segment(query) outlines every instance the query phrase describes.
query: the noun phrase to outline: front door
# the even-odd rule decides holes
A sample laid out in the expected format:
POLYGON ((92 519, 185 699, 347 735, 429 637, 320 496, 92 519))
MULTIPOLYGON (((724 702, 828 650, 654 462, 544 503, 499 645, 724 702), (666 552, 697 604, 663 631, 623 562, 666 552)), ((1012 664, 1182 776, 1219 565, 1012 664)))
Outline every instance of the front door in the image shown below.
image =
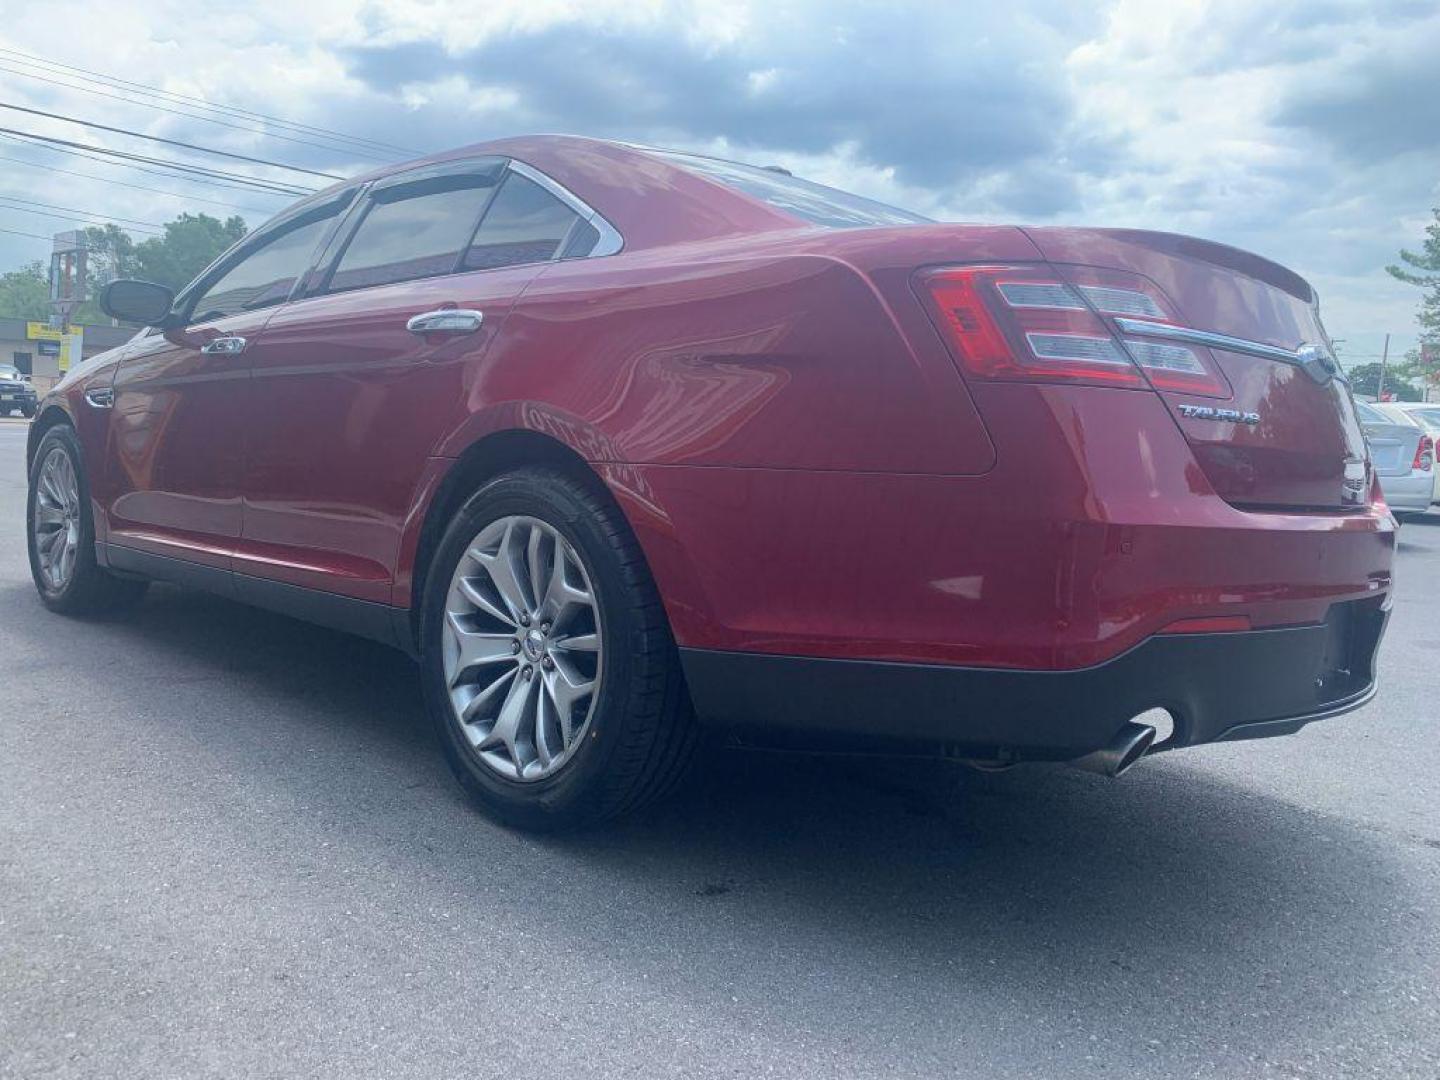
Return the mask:
POLYGON ((183 325, 135 341, 121 362, 114 383, 110 462, 103 487, 110 544, 228 569, 242 529, 242 484, 252 355, 261 347, 266 326, 312 259, 317 246, 331 228, 344 202, 331 199, 326 204, 301 207, 270 224, 230 253, 182 296, 176 307, 183 325))
POLYGON ((242 399, 249 376, 244 349, 234 351, 237 339, 254 346, 273 310, 239 313, 164 335, 155 333, 137 342, 121 363, 115 377, 111 429, 112 449, 105 483, 109 544, 226 568, 241 531, 241 490, 244 440, 242 399))

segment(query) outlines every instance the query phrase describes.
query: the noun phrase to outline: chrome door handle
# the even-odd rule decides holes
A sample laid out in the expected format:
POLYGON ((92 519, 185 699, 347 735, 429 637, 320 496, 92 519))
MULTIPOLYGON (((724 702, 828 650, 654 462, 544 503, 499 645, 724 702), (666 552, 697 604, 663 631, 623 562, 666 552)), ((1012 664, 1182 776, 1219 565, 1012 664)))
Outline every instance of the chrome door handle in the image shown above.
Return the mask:
POLYGON ((483 313, 477 310, 450 308, 425 312, 412 317, 406 322, 407 330, 418 335, 433 333, 441 333, 462 335, 472 333, 480 329, 483 321, 483 313))
POLYGON ((222 354, 233 355, 243 352, 247 343, 245 337, 235 336, 221 336, 211 340, 201 347, 201 352, 205 354, 222 354))

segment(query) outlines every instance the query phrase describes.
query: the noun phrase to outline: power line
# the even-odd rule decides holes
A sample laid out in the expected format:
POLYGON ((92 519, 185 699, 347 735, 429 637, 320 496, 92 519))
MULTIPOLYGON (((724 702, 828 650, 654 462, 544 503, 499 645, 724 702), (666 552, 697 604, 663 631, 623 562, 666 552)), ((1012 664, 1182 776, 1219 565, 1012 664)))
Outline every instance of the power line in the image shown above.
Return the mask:
POLYGON ((105 218, 118 224, 123 223, 160 229, 164 228, 163 224, 159 223, 110 215, 100 214, 90 211, 11 196, 4 194, 0 194, 0 200, 19 203, 48 209, 66 211, 87 216, 93 216, 105 218))
MULTIPOLYGON (((119 223, 102 220, 88 220, 77 217, 72 214, 64 214, 16 206, 0 205, 0 210, 24 213, 58 219, 86 226, 102 227, 108 224, 117 224, 119 223)), ((163 229, 134 226, 128 226, 129 230, 156 235, 163 234, 163 229)))
POLYGON ((225 114, 238 116, 333 139, 365 145, 380 150, 403 155, 415 155, 420 151, 376 140, 350 135, 330 129, 296 122, 239 107, 210 102, 203 98, 170 91, 13 49, 0 47, 0 53, 21 58, 10 62, 51 70, 57 69, 78 74, 117 89, 128 88, 167 100, 188 104, 225 114))
POLYGON ((395 154, 380 155, 371 150, 340 145, 322 143, 266 130, 250 125, 234 123, 197 113, 169 107, 117 94, 108 93, 94 88, 63 81, 0 64, 0 70, 65 88, 131 104, 169 114, 193 119, 238 131, 260 134, 265 137, 338 153, 345 153, 379 162, 394 161, 395 154))
POLYGON ((37 234, 10 229, 4 228, 0 228, 0 233, 37 239, 49 242, 53 242, 53 237, 40 234, 37 234))
MULTIPOLYGON (((63 169, 57 167, 0 154, 0 160, 24 165, 28 167, 88 179, 99 183, 170 196, 190 202, 195 202, 224 207, 228 209, 250 213, 269 214, 273 211, 239 205, 178 192, 173 192, 144 185, 132 184, 92 174, 63 169)), ((53 149, 48 147, 40 147, 44 149, 53 149)))
POLYGON ((0 134, 11 134, 33 141, 89 151, 91 155, 98 154, 130 161, 135 161, 211 178, 222 178, 230 181, 235 185, 249 187, 292 196, 311 194, 318 189, 304 188, 285 183, 226 172, 208 167, 170 161, 103 147, 8 128, 0 126, 0 134))
POLYGON ((138 156, 50 137, 33 135, 8 128, 0 128, 0 137, 24 146, 32 146, 46 151, 95 161, 105 165, 129 168, 136 171, 169 179, 179 179, 206 186, 254 191, 260 193, 293 198, 297 195, 310 193, 308 189, 295 188, 284 185, 272 186, 274 182, 257 180, 240 174, 232 174, 217 170, 203 170, 202 175, 208 178, 187 174, 200 171, 193 166, 173 165, 158 159, 138 158, 138 160, 153 160, 163 168, 179 170, 166 172, 121 160, 108 160, 108 156, 119 155, 130 159, 138 156))
POLYGON ((153 142, 264 166, 283 169, 332 180, 345 180, 344 176, 202 146, 184 141, 170 139, 132 130, 80 119, 61 114, 0 101, 0 108, 67 122, 92 129, 130 136, 153 142))

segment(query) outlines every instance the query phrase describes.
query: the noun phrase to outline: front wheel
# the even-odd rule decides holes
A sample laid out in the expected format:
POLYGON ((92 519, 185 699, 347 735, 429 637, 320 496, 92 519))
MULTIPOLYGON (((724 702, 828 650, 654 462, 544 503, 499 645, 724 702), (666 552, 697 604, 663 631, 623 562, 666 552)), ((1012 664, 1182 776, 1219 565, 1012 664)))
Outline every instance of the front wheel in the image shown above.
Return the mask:
POLYGON ((28 404, 21 407, 21 412, 22 416, 28 419, 35 417, 37 406, 33 404, 28 404))
POLYGON ((116 578, 97 563, 87 475, 81 447, 73 429, 63 422, 46 431, 35 453, 30 472, 27 505, 27 544, 33 579, 42 601, 51 610, 66 614, 90 614, 112 609, 137 600, 144 592, 145 582, 116 578))
POLYGON ((456 513, 432 560, 421 608, 421 658, 427 705, 448 762, 460 783, 481 808, 506 823, 540 829, 571 828, 592 824, 639 807, 668 791, 681 775, 693 749, 695 729, 674 643, 659 598, 629 526, 611 501, 570 476, 548 469, 525 469, 491 480, 456 513))

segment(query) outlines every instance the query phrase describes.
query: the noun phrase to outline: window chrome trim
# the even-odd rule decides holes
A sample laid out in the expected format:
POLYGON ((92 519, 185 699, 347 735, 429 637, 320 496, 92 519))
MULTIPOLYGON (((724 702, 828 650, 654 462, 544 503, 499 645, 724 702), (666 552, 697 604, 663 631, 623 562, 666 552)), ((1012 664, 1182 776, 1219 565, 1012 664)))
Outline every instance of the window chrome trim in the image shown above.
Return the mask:
POLYGON ((1294 351, 1279 347, 1218 333, 1145 320, 1117 317, 1114 322, 1123 333, 1141 336, 1155 337, 1209 347, 1284 363, 1301 368, 1322 384, 1332 378, 1342 382, 1348 381, 1326 349, 1312 345, 1303 345, 1294 351))
POLYGON ((602 215, 550 177, 529 165, 512 158, 509 163, 510 170, 537 184, 561 201, 597 230, 599 238, 586 258, 617 254, 623 247, 623 237, 602 215))

